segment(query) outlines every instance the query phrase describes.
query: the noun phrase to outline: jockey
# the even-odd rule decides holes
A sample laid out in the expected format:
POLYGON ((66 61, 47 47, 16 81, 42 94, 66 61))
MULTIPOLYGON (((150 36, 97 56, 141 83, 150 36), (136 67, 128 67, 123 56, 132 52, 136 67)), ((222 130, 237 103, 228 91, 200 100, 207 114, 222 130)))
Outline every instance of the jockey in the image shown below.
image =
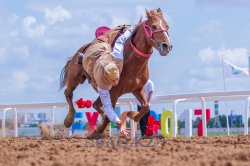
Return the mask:
POLYGON ((100 97, 102 103, 104 107, 104 112, 112 123, 113 121, 117 126, 121 126, 121 121, 114 111, 112 106, 111 99, 109 91, 112 87, 118 85, 120 77, 121 72, 123 67, 123 51, 125 42, 131 35, 133 31, 133 27, 127 27, 125 32, 115 41, 113 49, 111 48, 114 40, 117 33, 117 30, 114 36, 115 29, 111 30, 108 32, 96 38, 88 49, 83 57, 82 62, 84 68, 90 77, 90 83, 98 93, 100 97))

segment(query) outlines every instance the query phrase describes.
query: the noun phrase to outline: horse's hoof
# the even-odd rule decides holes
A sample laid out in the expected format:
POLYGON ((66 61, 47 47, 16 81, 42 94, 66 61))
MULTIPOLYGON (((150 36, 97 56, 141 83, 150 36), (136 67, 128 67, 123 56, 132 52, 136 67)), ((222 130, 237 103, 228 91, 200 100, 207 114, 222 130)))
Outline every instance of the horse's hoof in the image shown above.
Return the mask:
POLYGON ((87 136, 88 139, 100 139, 105 138, 105 134, 103 133, 99 133, 95 130, 93 133, 87 136))
POLYGON ((64 121, 64 125, 66 128, 70 128, 74 120, 74 112, 72 112, 70 111, 64 121))

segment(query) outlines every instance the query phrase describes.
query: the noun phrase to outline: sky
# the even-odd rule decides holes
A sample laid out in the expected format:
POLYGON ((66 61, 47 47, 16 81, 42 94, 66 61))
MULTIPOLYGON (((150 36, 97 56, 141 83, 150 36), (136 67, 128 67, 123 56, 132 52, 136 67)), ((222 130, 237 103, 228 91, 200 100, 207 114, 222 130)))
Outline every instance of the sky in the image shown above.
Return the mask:
MULTIPOLYGON (((158 95, 235 90, 250 90, 250 78, 225 78, 225 88, 223 82, 222 56, 231 63, 241 67, 248 67, 248 57, 250 46, 250 1, 246 0, 173 0, 112 0, 106 1, 90 0, 45 0, 41 1, 33 0, 0 0, 0 104, 47 102, 56 102, 65 101, 63 90, 59 91, 59 79, 60 73, 66 62, 82 45, 94 39, 94 33, 96 28, 104 25, 112 28, 122 24, 136 24, 141 17, 145 18, 145 9, 154 9, 161 8, 170 27, 169 32, 173 47, 172 51, 165 57, 161 57, 156 49, 149 60, 150 76, 155 85, 154 95, 158 95)), ((74 100, 82 97, 86 99, 93 99, 98 97, 89 84, 85 83, 76 89, 74 100)))

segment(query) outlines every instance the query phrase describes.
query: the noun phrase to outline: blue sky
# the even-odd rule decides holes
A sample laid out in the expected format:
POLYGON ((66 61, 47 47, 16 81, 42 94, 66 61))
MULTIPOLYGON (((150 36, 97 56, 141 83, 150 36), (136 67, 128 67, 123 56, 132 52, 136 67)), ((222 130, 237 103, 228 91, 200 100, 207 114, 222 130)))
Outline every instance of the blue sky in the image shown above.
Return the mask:
MULTIPOLYGON (((84 0, 55 0, 51 1, 47 0, 42 1, 32 0, 0 0, 0 104, 15 103, 25 103, 65 101, 63 91, 59 91, 59 75, 68 58, 72 56, 82 45, 91 41, 94 37, 94 32, 97 27, 104 25, 112 27, 122 24, 136 24, 140 17, 145 15, 145 9, 154 9, 161 8, 170 27, 169 31, 173 46, 172 52, 166 57, 161 57, 155 49, 149 62, 150 70, 150 77, 155 83, 155 95, 202 92, 224 91, 221 60, 222 55, 233 64, 243 67, 248 67, 247 57, 250 46, 250 0, 177 0, 173 1, 161 0, 128 0, 120 1, 114 0, 104 1, 94 0, 90 1, 84 0)), ((226 78, 226 90, 250 90, 249 78, 226 78)), ((75 99, 82 97, 86 99, 94 99, 97 95, 88 84, 79 86, 75 94, 75 99)))

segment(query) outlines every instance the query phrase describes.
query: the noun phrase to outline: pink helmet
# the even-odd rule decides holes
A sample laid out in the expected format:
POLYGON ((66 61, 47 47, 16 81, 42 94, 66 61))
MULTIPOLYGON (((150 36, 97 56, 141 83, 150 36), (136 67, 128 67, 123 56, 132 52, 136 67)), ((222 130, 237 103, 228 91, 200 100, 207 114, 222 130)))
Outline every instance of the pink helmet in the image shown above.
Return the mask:
POLYGON ((104 34, 110 30, 110 28, 105 26, 100 26, 102 27, 98 27, 95 32, 95 36, 98 37, 104 34))

